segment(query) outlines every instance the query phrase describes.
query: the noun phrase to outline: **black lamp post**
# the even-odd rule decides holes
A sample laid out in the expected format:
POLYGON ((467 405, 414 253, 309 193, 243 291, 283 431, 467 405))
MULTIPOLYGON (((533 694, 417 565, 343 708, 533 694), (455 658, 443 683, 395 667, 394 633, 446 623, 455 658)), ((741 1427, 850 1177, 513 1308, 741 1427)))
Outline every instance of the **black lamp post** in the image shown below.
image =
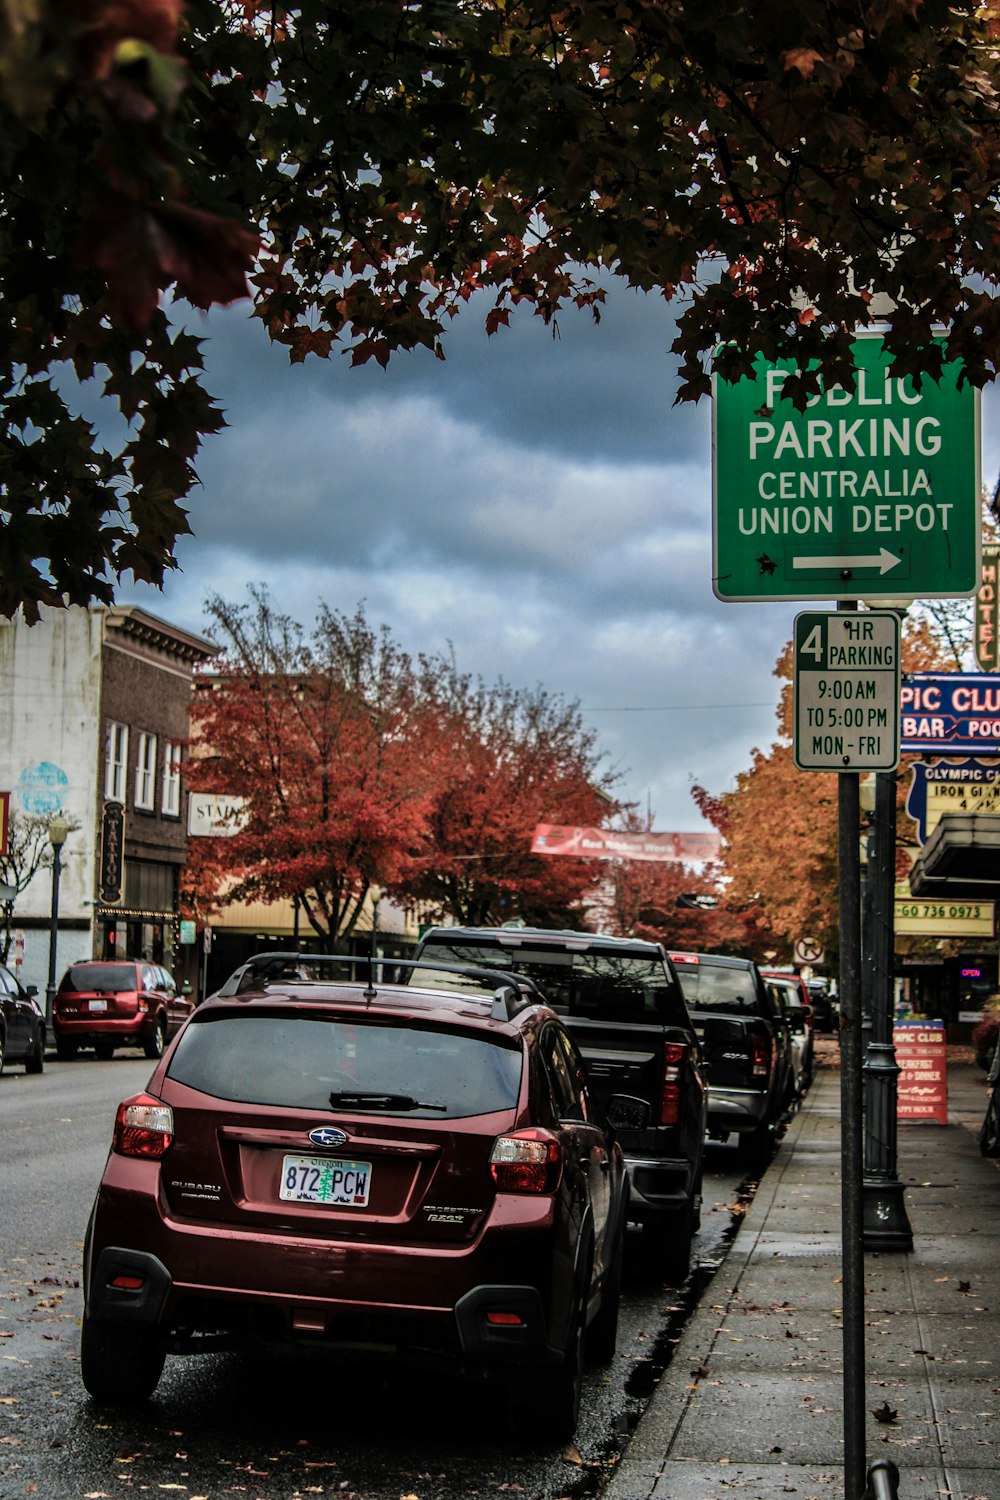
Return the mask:
POLYGON ((61 850, 70 831, 70 825, 62 815, 57 812, 48 824, 48 837, 53 851, 51 908, 49 942, 48 980, 46 990, 45 1019, 47 1040, 51 1039, 53 1005, 56 986, 56 964, 57 954, 60 878, 62 869, 61 850))
POLYGON ((864 1172, 862 1188, 862 1241, 866 1250, 913 1250, 913 1236, 904 1200, 904 1188, 897 1171, 897 1080, 900 1072, 893 1043, 893 978, 896 782, 894 773, 878 772, 875 777, 875 792, 868 869, 869 896, 867 905, 869 932, 866 946, 870 977, 871 1028, 864 1065, 864 1172))
POLYGON ((372 902, 372 920, 370 956, 373 963, 377 956, 377 945, 379 905, 383 891, 379 885, 375 884, 369 889, 372 902))

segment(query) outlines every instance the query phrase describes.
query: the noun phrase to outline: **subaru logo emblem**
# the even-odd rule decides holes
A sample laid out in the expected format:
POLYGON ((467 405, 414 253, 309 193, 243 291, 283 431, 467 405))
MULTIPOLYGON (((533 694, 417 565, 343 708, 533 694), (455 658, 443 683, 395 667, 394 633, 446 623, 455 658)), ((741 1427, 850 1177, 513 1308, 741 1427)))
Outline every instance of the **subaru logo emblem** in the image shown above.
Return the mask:
POLYGON ((343 1146, 348 1140, 347 1134, 338 1128, 332 1127, 319 1127, 310 1131, 308 1137, 311 1142, 318 1146, 333 1147, 343 1146))

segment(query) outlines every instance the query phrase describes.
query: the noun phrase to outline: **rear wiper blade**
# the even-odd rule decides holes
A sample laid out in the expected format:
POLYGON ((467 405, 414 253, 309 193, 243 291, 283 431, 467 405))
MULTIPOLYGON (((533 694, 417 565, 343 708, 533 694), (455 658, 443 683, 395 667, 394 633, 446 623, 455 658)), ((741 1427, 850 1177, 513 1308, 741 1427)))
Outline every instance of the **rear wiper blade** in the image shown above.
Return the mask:
POLYGON ((344 1091, 330 1093, 329 1098, 330 1105, 350 1107, 356 1105, 361 1108, 373 1108, 391 1111, 407 1111, 420 1109, 447 1112, 447 1105, 437 1103, 422 1102, 408 1095, 368 1091, 344 1091))

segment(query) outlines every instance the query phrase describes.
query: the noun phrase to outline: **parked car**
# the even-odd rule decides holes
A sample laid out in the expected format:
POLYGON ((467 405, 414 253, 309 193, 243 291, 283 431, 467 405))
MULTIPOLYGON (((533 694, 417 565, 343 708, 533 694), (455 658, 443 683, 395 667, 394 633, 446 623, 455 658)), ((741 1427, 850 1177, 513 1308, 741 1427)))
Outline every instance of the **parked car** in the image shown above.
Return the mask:
POLYGON ((22 986, 15 973, 0 964, 0 1074, 8 1063, 22 1061, 28 1074, 39 1074, 44 1070, 45 1050, 45 1022, 44 1013, 37 1000, 37 986, 22 986))
POLYGON ((814 1027, 817 1032, 828 1033, 837 1032, 839 1025, 839 1008, 826 979, 818 978, 809 978, 805 983, 813 1013, 814 1027))
POLYGON ((94 961, 74 962, 64 974, 54 999, 52 1020, 58 1059, 73 1059, 79 1047, 92 1047, 101 1059, 110 1059, 118 1046, 141 1046, 148 1059, 160 1058, 166 1045, 194 1009, 188 984, 179 993, 171 973, 160 965, 136 960, 94 961))
POLYGON ((415 956, 444 963, 487 966, 530 978, 541 990, 579 1046, 598 1100, 605 1105, 614 1094, 626 1094, 642 1101, 641 1110, 618 1131, 630 1176, 630 1217, 640 1225, 649 1267, 676 1285, 689 1274, 693 1237, 700 1223, 707 1093, 702 1073, 700 1045, 670 960, 660 944, 576 931, 523 928, 434 928, 425 932, 415 956))
POLYGON ((780 993, 789 1028, 795 1093, 801 1097, 812 1081, 814 1062, 814 1046, 812 1008, 804 981, 794 972, 763 969, 761 973, 766 983, 780 993))
MULTIPOLYGON (((91 1395, 116 1404, 145 1400, 157 1385, 166 1357, 255 1341, 322 1345, 360 1356, 394 1356, 497 1383, 507 1394, 513 1428, 567 1439, 578 1421, 583 1351, 604 1362, 614 1355, 628 1190, 622 1149, 588 1082, 580 1053, 561 1022, 530 985, 503 973, 464 971, 465 988, 427 989, 422 965, 407 984, 385 984, 373 969, 366 980, 260 978, 237 995, 207 997, 160 1061, 145 1091, 122 1102, 85 1241, 81 1372, 91 1395)), ((610 1101, 626 1115, 636 1100, 610 1101)))
POLYGON ((670 952, 709 1066, 708 1129, 710 1138, 724 1141, 735 1133, 740 1156, 748 1166, 757 1167, 768 1157, 777 1127, 794 1095, 790 1032, 780 997, 767 986, 754 962, 746 958, 690 952, 670 952))

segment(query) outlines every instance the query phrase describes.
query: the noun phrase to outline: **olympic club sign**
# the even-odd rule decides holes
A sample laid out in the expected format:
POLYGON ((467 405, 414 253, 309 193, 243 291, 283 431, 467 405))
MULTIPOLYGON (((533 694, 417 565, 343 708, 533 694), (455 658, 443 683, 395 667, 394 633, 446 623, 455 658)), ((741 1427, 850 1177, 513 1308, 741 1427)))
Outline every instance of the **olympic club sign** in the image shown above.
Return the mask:
POLYGON ((924 673, 904 678, 901 689, 901 728, 900 747, 902 752, 967 757, 1000 755, 1000 681, 995 674, 946 674, 924 673))

